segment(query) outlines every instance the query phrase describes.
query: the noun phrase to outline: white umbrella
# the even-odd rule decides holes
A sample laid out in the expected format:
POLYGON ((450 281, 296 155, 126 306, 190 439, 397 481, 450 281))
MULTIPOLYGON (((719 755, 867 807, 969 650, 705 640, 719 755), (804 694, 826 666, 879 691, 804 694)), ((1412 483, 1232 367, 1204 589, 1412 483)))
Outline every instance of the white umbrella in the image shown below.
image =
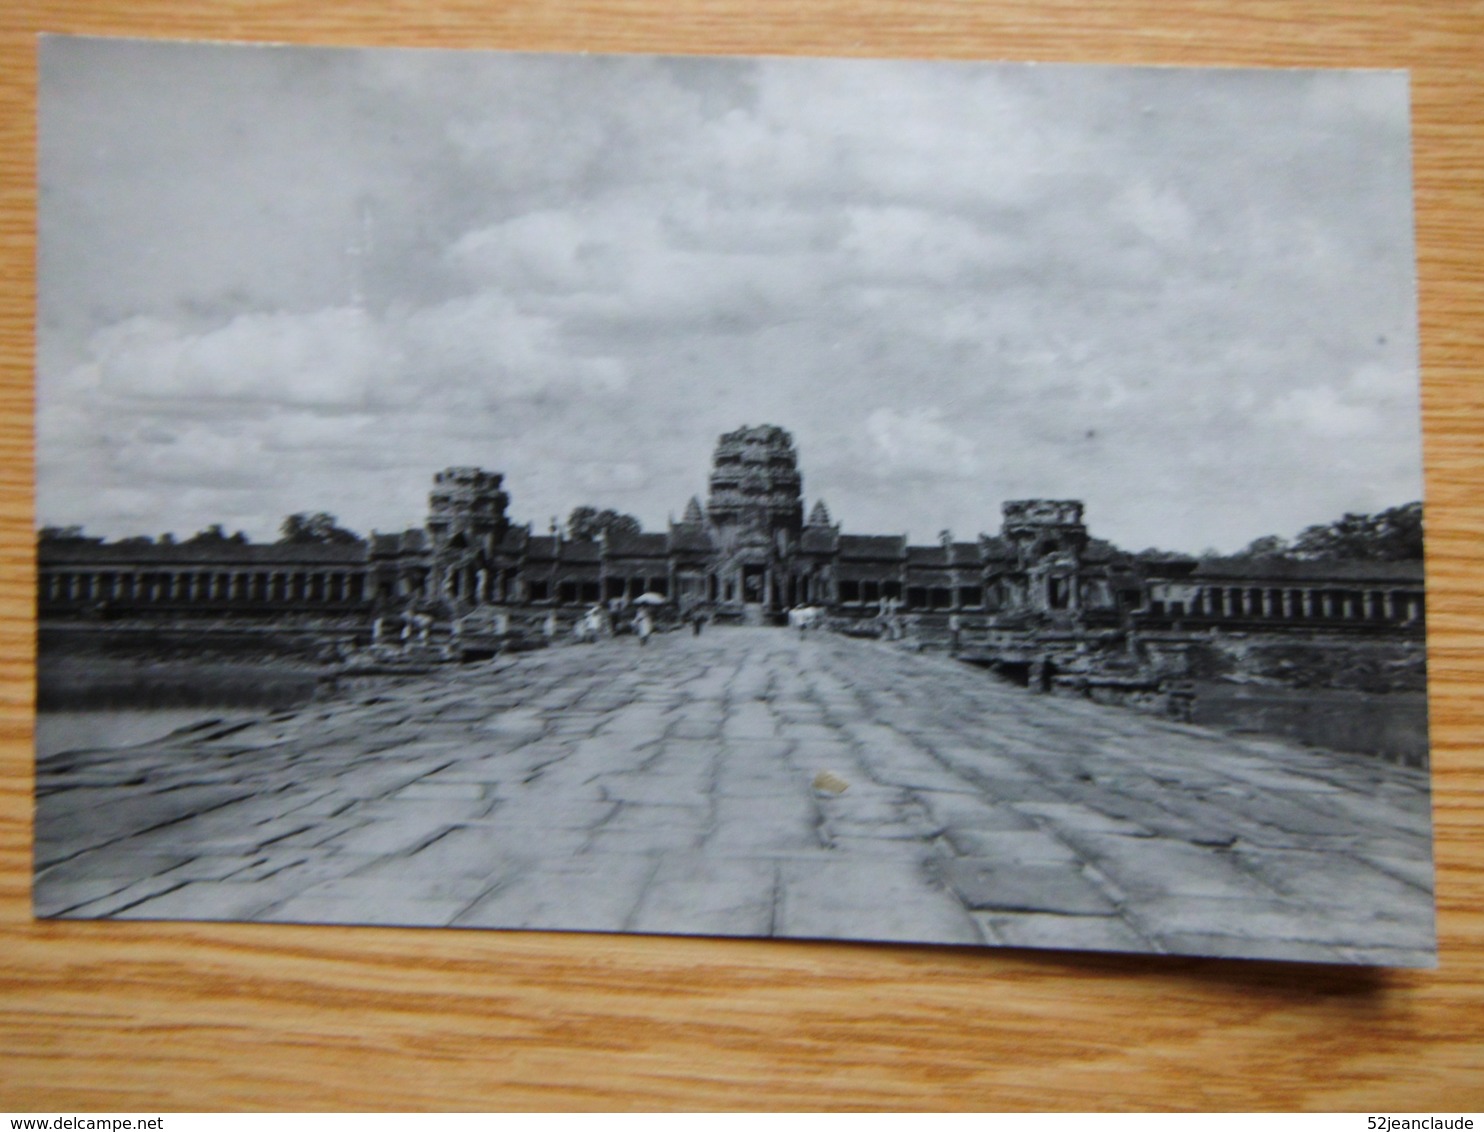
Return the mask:
POLYGON ((632 600, 634 605, 658 605, 667 603, 668 599, 662 595, 651 591, 642 594, 632 600))

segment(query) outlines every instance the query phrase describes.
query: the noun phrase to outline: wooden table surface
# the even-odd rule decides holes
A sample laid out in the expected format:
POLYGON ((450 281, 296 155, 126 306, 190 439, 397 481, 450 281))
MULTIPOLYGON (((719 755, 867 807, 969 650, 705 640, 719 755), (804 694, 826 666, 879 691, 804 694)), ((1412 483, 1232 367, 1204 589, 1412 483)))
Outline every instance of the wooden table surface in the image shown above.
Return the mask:
POLYGON ((1319 1109, 1390 1111, 1484 1109, 1484 552, 1484 460, 1484 328, 1484 5, 1451 0, 1364 3, 1212 0, 647 0, 237 0, 8 0, 0 23, 0 1109, 83 1110, 648 1108, 1319 1109), (35 36, 38 31, 347 44, 650 52, 820 54, 1146 63, 1410 68, 1412 75, 1426 433, 1429 608, 1441 969, 1430 973, 1270 963, 913 947, 486 932, 32 921, 29 907, 33 666, 32 460, 35 36))

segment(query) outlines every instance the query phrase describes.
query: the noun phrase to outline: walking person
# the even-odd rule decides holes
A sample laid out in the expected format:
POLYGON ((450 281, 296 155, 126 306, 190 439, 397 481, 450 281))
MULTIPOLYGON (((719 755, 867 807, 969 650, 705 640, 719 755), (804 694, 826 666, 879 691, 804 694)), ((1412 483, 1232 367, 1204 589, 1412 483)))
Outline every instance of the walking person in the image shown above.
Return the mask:
POLYGON ((645 646, 654 630, 654 625, 647 607, 641 609, 634 621, 634 627, 641 646, 645 646))

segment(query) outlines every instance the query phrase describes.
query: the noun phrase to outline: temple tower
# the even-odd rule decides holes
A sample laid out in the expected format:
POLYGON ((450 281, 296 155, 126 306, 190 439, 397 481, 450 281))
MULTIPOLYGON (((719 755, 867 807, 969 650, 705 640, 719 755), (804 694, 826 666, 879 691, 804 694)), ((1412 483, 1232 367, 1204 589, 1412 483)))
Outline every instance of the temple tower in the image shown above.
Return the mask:
POLYGON ((434 565, 429 581, 429 596, 464 608, 495 598, 492 565, 496 550, 510 526, 506 511, 510 499, 502 489, 503 475, 474 467, 451 467, 435 475, 426 526, 432 546, 434 565))
POLYGON ((802 482, 791 434, 775 425, 744 426, 719 438, 713 460, 706 519, 720 553, 713 578, 713 599, 725 604, 738 605, 755 612, 780 610, 789 599, 784 563, 795 546, 804 523, 802 482))
POLYGON ((719 535, 735 535, 739 540, 771 543, 778 532, 795 537, 803 524, 802 482, 791 434, 775 425, 747 426, 720 437, 714 454, 707 511, 708 522, 719 535))
POLYGON ((1078 610, 1082 605, 1079 579, 1082 555, 1088 544, 1088 533, 1083 520, 1083 505, 1080 501, 1033 499, 1003 503, 1002 537, 1015 549, 1019 567, 1026 580, 1026 602, 1036 612, 1054 615, 1078 610))

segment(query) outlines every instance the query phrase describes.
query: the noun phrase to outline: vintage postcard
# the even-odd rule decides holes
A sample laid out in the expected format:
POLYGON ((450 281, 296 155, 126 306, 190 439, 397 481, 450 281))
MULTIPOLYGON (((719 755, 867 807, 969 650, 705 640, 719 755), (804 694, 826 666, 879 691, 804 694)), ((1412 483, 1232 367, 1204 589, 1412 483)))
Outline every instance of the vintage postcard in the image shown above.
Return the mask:
POLYGON ((516 55, 47 38, 41 46, 38 366, 39 688, 34 902, 38 917, 268 921, 842 939, 1430 966, 1435 960, 1425 666, 1419 387, 1407 76, 1395 72, 1146 69, 896 61, 516 55))

